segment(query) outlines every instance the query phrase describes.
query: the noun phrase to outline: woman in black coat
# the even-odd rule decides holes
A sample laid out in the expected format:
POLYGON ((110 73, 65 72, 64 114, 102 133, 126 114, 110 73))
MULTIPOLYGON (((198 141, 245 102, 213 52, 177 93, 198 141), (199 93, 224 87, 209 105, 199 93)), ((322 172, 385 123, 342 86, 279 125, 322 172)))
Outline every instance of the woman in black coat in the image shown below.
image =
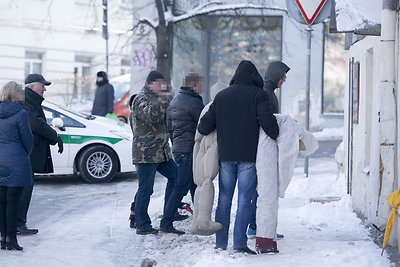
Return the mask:
POLYGON ((1 88, 0 95, 0 193, 0 220, 1 242, 1 249, 16 250, 24 249, 18 245, 16 234, 16 221, 18 201, 24 187, 32 185, 32 179, 31 166, 29 158, 33 145, 33 137, 31 131, 27 112, 23 108, 22 103, 24 100, 24 92, 21 84, 12 81, 7 83, 1 88))

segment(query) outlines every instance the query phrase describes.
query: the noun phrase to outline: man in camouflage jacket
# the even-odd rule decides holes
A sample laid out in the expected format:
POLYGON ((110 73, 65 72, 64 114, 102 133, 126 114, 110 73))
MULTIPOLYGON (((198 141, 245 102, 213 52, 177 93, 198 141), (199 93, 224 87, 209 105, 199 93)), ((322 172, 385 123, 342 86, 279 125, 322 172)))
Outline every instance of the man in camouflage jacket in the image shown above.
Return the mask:
MULTIPOLYGON (((136 167, 138 176, 139 184, 135 199, 136 233, 141 235, 150 234, 155 234, 159 231, 152 227, 151 220, 147 211, 151 196, 153 192, 154 181, 156 172, 158 172, 167 178, 168 182, 166 187, 164 208, 175 186, 178 168, 175 162, 172 158, 171 150, 168 141, 169 135, 167 131, 166 118, 166 112, 172 97, 166 88, 166 84, 164 80, 164 76, 159 71, 151 71, 147 77, 145 86, 139 94, 133 100, 131 108, 132 112, 131 123, 133 133, 132 152, 132 160, 136 167)), ((170 225, 160 227, 160 231, 179 234, 185 233, 174 228, 171 221, 170 225)))

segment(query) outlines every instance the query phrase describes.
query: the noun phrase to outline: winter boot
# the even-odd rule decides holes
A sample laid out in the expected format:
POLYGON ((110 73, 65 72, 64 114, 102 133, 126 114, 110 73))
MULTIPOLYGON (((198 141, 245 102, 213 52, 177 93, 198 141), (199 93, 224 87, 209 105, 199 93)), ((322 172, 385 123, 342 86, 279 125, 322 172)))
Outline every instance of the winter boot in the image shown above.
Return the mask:
POLYGON ((16 236, 15 238, 11 238, 7 237, 6 239, 6 243, 5 243, 7 250, 17 250, 22 251, 23 249, 23 247, 19 246, 19 245, 17 241, 16 236))
POLYGON ((5 250, 6 248, 6 236, 4 236, 2 235, 0 240, 1 246, 1 250, 5 250))
POLYGON ((131 208, 130 209, 131 211, 129 219, 130 221, 130 228, 136 228, 135 215, 134 206, 135 208, 135 203, 134 200, 131 204, 131 208))
POLYGON ((279 253, 279 251, 277 248, 277 243, 272 239, 268 238, 256 237, 256 249, 257 253, 279 253))

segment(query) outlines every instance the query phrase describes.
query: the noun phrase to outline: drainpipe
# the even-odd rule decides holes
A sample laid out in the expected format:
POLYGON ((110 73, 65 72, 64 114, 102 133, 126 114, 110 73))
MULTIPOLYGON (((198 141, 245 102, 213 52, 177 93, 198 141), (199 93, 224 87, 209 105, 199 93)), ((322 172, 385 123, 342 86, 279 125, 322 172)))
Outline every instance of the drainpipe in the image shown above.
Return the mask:
POLYGON ((397 15, 397 0, 383 0, 381 38, 380 46, 381 56, 379 74, 379 93, 381 97, 380 104, 379 120, 380 140, 380 149, 379 153, 380 157, 380 173, 379 177, 370 177, 373 179, 378 179, 378 185, 377 189, 378 199, 376 214, 377 218, 376 225, 384 228, 390 211, 390 207, 386 199, 395 189, 395 174, 397 165, 396 158, 397 122, 397 115, 395 83, 395 43, 397 15))

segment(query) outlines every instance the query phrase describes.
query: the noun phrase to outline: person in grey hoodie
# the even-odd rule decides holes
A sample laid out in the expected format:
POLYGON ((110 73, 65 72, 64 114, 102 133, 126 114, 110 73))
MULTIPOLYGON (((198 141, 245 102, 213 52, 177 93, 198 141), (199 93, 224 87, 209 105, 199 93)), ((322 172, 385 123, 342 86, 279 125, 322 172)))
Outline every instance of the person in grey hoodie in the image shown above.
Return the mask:
POLYGON ((272 109, 273 113, 279 113, 279 105, 278 100, 275 94, 275 90, 278 88, 281 88, 282 84, 285 82, 287 73, 290 69, 286 64, 280 61, 274 61, 270 62, 267 68, 264 79, 264 90, 267 92, 268 96, 272 109))

